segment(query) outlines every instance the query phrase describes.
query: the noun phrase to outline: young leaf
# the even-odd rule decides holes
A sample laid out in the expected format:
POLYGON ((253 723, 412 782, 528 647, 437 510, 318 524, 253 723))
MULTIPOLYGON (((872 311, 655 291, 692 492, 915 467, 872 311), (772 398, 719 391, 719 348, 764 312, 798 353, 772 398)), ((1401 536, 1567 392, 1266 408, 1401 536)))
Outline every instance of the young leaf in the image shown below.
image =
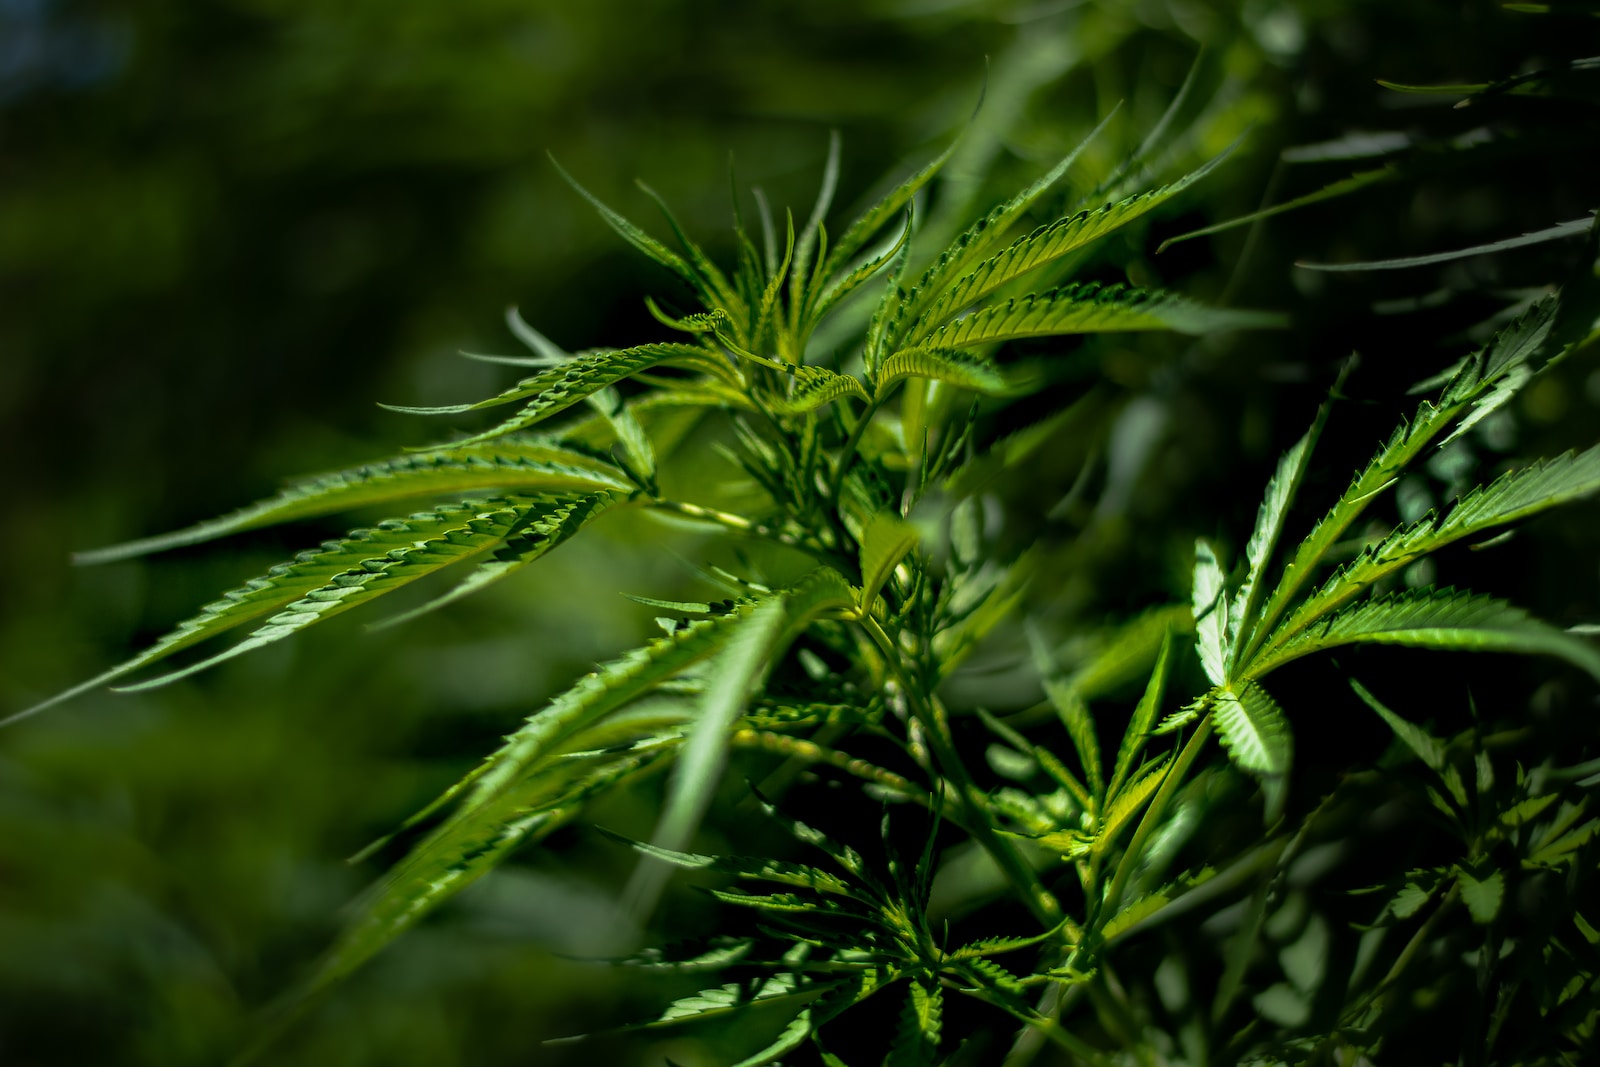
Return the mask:
POLYGON ((224 516, 171 533, 78 553, 73 558, 79 564, 100 564, 193 544, 261 527, 407 499, 495 489, 536 492, 613 488, 625 491, 633 487, 624 474, 612 464, 549 440, 506 438, 489 445, 461 447, 447 446, 438 451, 405 455, 305 479, 273 496, 224 516))
POLYGON ((1504 894, 1504 881, 1501 872, 1496 869, 1481 879, 1458 867, 1457 874, 1463 899, 1475 923, 1486 925, 1492 922, 1498 913, 1504 894))
POLYGON ((943 1006, 941 988, 937 981, 918 976, 910 981, 907 996, 887 1061, 886 1067, 931 1067, 936 1063, 942 1028, 943 1006))
POLYGON ((1142 809, 1165 779, 1170 763, 1170 759, 1162 759, 1125 788, 1111 796, 1109 804, 1099 822, 1099 826, 1093 844, 1093 853, 1103 854, 1114 844, 1119 834, 1142 809))
POLYGON ((1094 332, 1165 330, 1197 334, 1227 329, 1276 327, 1285 324, 1282 316, 1271 313, 1211 308, 1172 294, 1091 283, 1081 283, 1011 300, 1004 304, 978 310, 940 328, 928 336, 929 347, 956 348, 1033 337, 1094 332))
POLYGON ((858 602, 861 612, 870 611, 882 586, 900 563, 917 545, 919 538, 916 528, 891 512, 875 512, 860 536, 860 564, 863 581, 858 602))
POLYGON ((1245 770, 1257 775, 1282 775, 1289 769, 1292 753, 1292 744, 1288 725, 1275 701, 1258 684, 1248 683, 1236 692, 1232 687, 1217 691, 1213 709, 1213 716, 1220 740, 1235 763, 1245 770))
POLYGON ((831 278, 893 218, 900 213, 918 192, 937 175, 960 143, 956 140, 932 161, 909 177, 850 224, 844 231, 828 254, 823 271, 823 277, 831 278))
POLYGON ((1418 589, 1377 598, 1342 611, 1284 641, 1269 639, 1261 654, 1251 661, 1241 678, 1261 678, 1283 664, 1312 653, 1350 643, 1381 643, 1452 650, 1489 651, 1546 654, 1563 658, 1600 680, 1600 648, 1547 624, 1496 598, 1451 590, 1418 589))
POLYGON ((1117 755, 1108 795, 1114 797, 1121 791, 1138 755, 1149 737, 1161 705, 1173 662, 1173 651, 1176 645, 1172 630, 1168 627, 1163 634, 1157 661, 1141 698, 1127 727, 1117 755))

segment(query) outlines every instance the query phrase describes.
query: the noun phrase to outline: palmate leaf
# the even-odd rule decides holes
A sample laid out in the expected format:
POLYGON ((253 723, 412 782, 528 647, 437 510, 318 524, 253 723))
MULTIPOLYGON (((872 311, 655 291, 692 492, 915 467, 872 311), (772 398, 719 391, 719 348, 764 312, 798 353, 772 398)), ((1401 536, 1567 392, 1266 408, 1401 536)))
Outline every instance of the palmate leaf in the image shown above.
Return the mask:
MULTIPOLYGON (((455 805, 454 811, 358 903, 354 918, 302 992, 311 994, 345 977, 428 912, 498 864, 509 851, 540 828, 536 816, 578 802, 588 762, 553 759, 558 750, 601 720, 689 667, 714 655, 743 621, 752 605, 741 605, 726 614, 694 622, 588 674, 532 717, 478 768, 423 811, 423 817, 455 805)), ((649 757, 624 754, 587 773, 602 783, 614 782, 642 766, 649 757)))
POLYGON ((1600 492, 1600 445, 1580 454, 1569 453, 1504 475, 1489 485, 1475 488, 1440 517, 1433 514, 1397 530, 1334 572, 1322 587, 1296 608, 1261 651, 1269 653, 1372 586, 1378 580, 1451 543, 1509 523, 1519 521, 1547 509, 1600 492))
POLYGON ((1283 326, 1283 317, 1272 313, 1211 308, 1172 294, 1093 283, 1079 283, 1011 300, 1004 304, 975 311, 936 330, 928 336, 929 347, 956 348, 1027 338, 1091 332, 1166 330, 1195 334, 1227 329, 1283 326))
POLYGON ((488 552, 516 531, 520 525, 559 506, 560 497, 497 499, 444 507, 354 531, 341 540, 326 542, 320 549, 304 552, 208 605, 143 652, 95 678, 3 721, 14 721, 160 661, 180 651, 269 615, 272 619, 243 642, 208 660, 135 688, 162 684, 288 635, 313 622, 336 614, 451 564, 488 552))
POLYGON ((1560 304, 1554 297, 1537 304, 1461 365, 1437 404, 1424 400, 1412 420, 1401 424, 1313 530, 1301 541, 1267 600, 1245 646, 1234 658, 1236 678, 1249 668, 1256 654, 1336 542, 1372 501, 1398 477, 1455 420, 1503 383, 1527 381, 1523 368, 1536 369, 1555 355, 1547 350, 1560 304))
POLYGON ((673 365, 698 370, 737 385, 737 375, 722 355, 700 346, 677 343, 660 343, 579 355, 568 362, 524 380, 496 396, 474 403, 434 407, 382 406, 398 412, 418 414, 454 414, 526 400, 518 414, 495 427, 449 446, 455 448, 497 438, 533 425, 568 408, 604 388, 650 368, 663 365, 673 365))
POLYGON ((1281 642, 1269 639, 1261 654, 1253 659, 1242 676, 1247 679, 1260 678, 1283 664, 1315 652, 1351 643, 1379 643, 1452 650, 1512 652, 1546 654, 1563 658, 1600 679, 1600 648, 1538 620, 1506 602, 1490 597, 1452 590, 1419 589, 1378 598, 1347 608, 1281 642))
POLYGON ((921 378, 942 382, 979 393, 998 394, 1006 391, 1007 383, 997 368, 989 361, 975 357, 955 348, 918 347, 902 348, 886 358, 878 368, 875 380, 875 393, 881 398, 897 383, 907 378, 921 378))
MULTIPOLYGON (((898 341, 902 327, 914 320, 927 302, 938 298, 976 263, 991 252, 1034 203, 1060 180, 1088 146, 1109 124, 1116 113, 1115 108, 1100 124, 1046 174, 1025 190, 995 208, 959 235, 928 267, 907 293, 897 293, 893 285, 885 295, 883 340, 892 343, 898 341)), ((869 352, 876 351, 869 336, 869 352)))
POLYGON ((1228 687, 1217 690, 1213 704, 1213 718, 1220 739, 1233 761, 1243 769, 1256 775, 1281 775, 1288 771, 1292 755, 1292 743, 1289 728, 1280 708, 1259 684, 1252 682, 1236 688, 1228 687))
POLYGON ((99 564, 202 542, 261 527, 407 499, 497 489, 530 492, 611 488, 627 492, 633 485, 615 465, 554 441, 511 437, 480 446, 446 446, 439 451, 405 455, 304 479, 273 496, 223 516, 171 533, 74 554, 79 564, 99 564))
POLYGON ((924 338, 965 308, 1017 278, 1061 258, 1130 223, 1174 197, 1211 172, 1233 150, 1233 145, 1201 167, 1171 184, 1059 220, 1016 240, 1008 248, 976 265, 973 270, 940 293, 917 318, 906 334, 906 340, 914 342, 924 338))

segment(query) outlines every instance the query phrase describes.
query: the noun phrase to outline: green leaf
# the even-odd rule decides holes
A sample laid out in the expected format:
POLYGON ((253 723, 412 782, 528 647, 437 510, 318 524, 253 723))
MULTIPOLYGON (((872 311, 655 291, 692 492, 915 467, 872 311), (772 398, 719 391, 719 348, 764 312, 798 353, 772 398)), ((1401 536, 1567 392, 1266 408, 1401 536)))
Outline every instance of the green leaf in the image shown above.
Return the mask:
POLYGON ((1141 810, 1164 780, 1171 760, 1163 758, 1126 787, 1110 797, 1104 813, 1100 820, 1092 851, 1102 855, 1114 844, 1118 835, 1141 810))
POLYGON ((919 538, 917 528, 893 513, 881 511, 872 514, 861 534, 859 562, 863 580, 858 602, 861 611, 870 611, 882 587, 899 564, 917 545, 919 538))
POLYGON ((1195 238, 1227 231, 1312 204, 1346 195, 1366 187, 1398 178, 1403 172, 1393 165, 1358 173, 1332 183, 1310 194, 1240 217, 1185 233, 1165 240, 1157 248, 1158 254, 1175 244, 1195 238))
POLYGON ((304 479, 275 495, 224 516, 171 533, 78 553, 73 558, 79 564, 100 564, 202 542, 261 527, 375 505, 422 497, 490 490, 542 492, 604 488, 632 489, 631 483, 616 466, 549 440, 505 438, 488 445, 446 448, 426 453, 405 455, 304 479))
MULTIPOLYGON (((784 628, 785 605, 782 596, 760 601, 732 633, 711 666, 706 690, 673 774, 653 838, 653 845, 665 849, 681 848, 691 838, 720 783, 731 732, 776 652, 784 628)), ((665 881, 660 866, 642 862, 624 895, 634 901, 641 916, 649 914, 665 881)))
POLYGON ((859 264, 848 274, 831 285, 815 299, 814 305, 808 311, 807 322, 818 323, 830 310, 895 259, 909 241, 913 227, 913 217, 908 209, 904 225, 897 239, 880 253, 872 256, 859 264))
POLYGON ((661 365, 675 365, 705 372, 733 382, 734 371, 723 357, 703 347, 676 343, 659 343, 618 350, 608 350, 576 356, 569 362, 526 379, 496 396, 476 403, 429 408, 380 405, 398 412, 418 414, 454 414, 520 401, 528 401, 517 415, 493 428, 446 447, 453 449, 502 436, 529 427, 568 408, 600 390, 644 370, 661 365))
POLYGON ((823 270, 823 277, 832 278, 876 234, 906 207, 915 195, 934 178, 948 161, 960 143, 956 140, 933 160, 896 187, 886 196, 864 212, 846 228, 827 256, 823 270))
POLYGON ((610 511, 629 502, 629 498, 617 493, 602 492, 572 500, 551 501, 549 510, 521 526, 485 559, 476 564, 468 576, 448 591, 422 605, 372 625, 374 630, 407 622, 472 594, 513 574, 568 541, 591 522, 610 511))
POLYGON ((826 262, 824 249, 819 249, 819 241, 825 243, 822 227, 836 189, 840 166, 840 138, 838 130, 830 131, 829 147, 822 180, 812 212, 795 243, 793 265, 789 274, 791 291, 790 300, 791 314, 797 316, 807 301, 807 285, 811 282, 810 274, 814 255, 826 262))
POLYGON ((671 251, 664 245, 602 202, 581 185, 550 155, 550 161, 562 178, 592 206, 606 223, 626 241, 645 256, 673 273, 694 289, 707 306, 715 306, 720 298, 717 287, 681 257, 671 251))
POLYGON ((1085 772, 1087 788, 1096 799, 1103 795, 1104 783, 1102 763, 1092 715, 1086 703, 1079 694, 1061 679, 1045 679, 1044 686, 1046 695, 1067 730, 1085 772))
POLYGON ((1211 308, 1175 295, 1120 286, 1103 286, 1092 282, 1071 285, 1007 301, 1004 305, 980 309, 939 328, 928 337, 929 347, 954 348, 1034 337, 1093 332, 1166 330, 1195 334, 1227 329, 1280 327, 1286 323, 1282 316, 1271 313, 1211 308))
POLYGON ((1300 591, 1341 536, 1375 498, 1395 482, 1399 474, 1424 451, 1439 434, 1474 403, 1520 368, 1534 366, 1545 353, 1559 306, 1558 300, 1552 297, 1537 304, 1461 365, 1437 405, 1424 400, 1410 422, 1401 424, 1314 529, 1300 543, 1263 608, 1247 647, 1236 658, 1235 676, 1246 670, 1300 591))
POLYGON ((1297 494, 1306 472, 1312 450, 1326 421, 1330 405, 1324 402, 1309 431, 1281 459, 1268 487, 1246 550, 1248 572, 1245 581, 1230 600, 1228 625, 1229 641, 1227 667, 1230 673, 1237 665, 1237 657, 1247 644, 1258 613, 1265 584, 1265 574, 1282 532, 1290 505, 1297 494))
POLYGON ((635 181, 639 188, 656 203, 680 244, 684 248, 695 275, 701 280, 699 285, 709 290, 715 299, 705 301, 708 305, 726 308, 735 319, 743 319, 747 314, 748 310, 743 300, 724 274, 699 246, 688 237, 678 220, 665 201, 654 189, 641 181, 635 181))
POLYGON ((757 1003, 776 1001, 811 994, 815 989, 802 978, 790 973, 780 973, 761 979, 757 985, 730 983, 675 1000, 657 1019, 627 1029, 650 1028, 674 1024, 688 1020, 715 1017, 742 1011, 757 1003))
POLYGON ((1006 391, 1007 383, 994 364, 952 348, 913 347, 899 350, 886 358, 878 368, 875 381, 875 393, 881 398, 895 384, 906 378, 914 377, 940 381, 962 388, 986 394, 998 394, 1006 391))
POLYGON ((1502 873, 1496 869, 1481 879, 1465 870, 1457 868, 1457 874, 1462 896, 1474 922, 1485 925, 1492 922, 1497 915, 1504 895, 1504 883, 1502 873))
POLYGON ((1600 492, 1600 445, 1580 454, 1569 453, 1504 475, 1488 486, 1475 488, 1441 516, 1432 515, 1400 528, 1335 571, 1318 591, 1302 603, 1262 650, 1266 654, 1371 587, 1376 582, 1451 543, 1509 523, 1516 522, 1553 507, 1600 492))
POLYGON ((1121 791, 1139 753, 1148 739, 1156 721, 1173 664, 1173 653, 1176 643, 1172 630, 1165 627, 1161 640, 1160 652, 1143 694, 1125 731, 1116 759, 1108 795, 1114 797, 1121 791))
POLYGON ((854 397, 867 402, 870 397, 860 381, 852 375, 840 373, 816 366, 799 366, 794 368, 792 388, 788 396, 774 401, 771 406, 778 411, 791 414, 810 412, 843 397, 854 397))
POLYGON ((452 787, 414 819, 413 823, 455 804, 457 809, 369 892, 358 905, 354 917, 306 987, 309 993, 342 979, 445 900, 496 866, 513 848, 554 821, 549 813, 558 812, 595 790, 606 788, 646 763, 648 757, 628 756, 595 767, 588 761, 565 761, 551 758, 560 747, 623 706, 720 649, 751 607, 743 604, 726 615, 696 621, 588 674, 532 717, 476 770, 452 787))
POLYGON ((1292 743, 1288 724, 1276 703, 1258 684, 1250 683, 1237 692, 1230 687, 1217 690, 1213 707, 1213 716, 1220 740, 1234 762, 1246 771, 1258 775, 1282 775, 1288 771, 1292 756, 1292 743))
POLYGON ((1491 597, 1452 590, 1419 589, 1377 598, 1337 613, 1281 642, 1269 639, 1268 645, 1243 674, 1247 678, 1261 678, 1281 665, 1303 656, 1350 643, 1380 643, 1453 650, 1549 654, 1562 658, 1600 679, 1600 651, 1588 642, 1535 619, 1510 604, 1491 597))
POLYGON ((1382 260, 1335 264, 1296 262, 1296 267, 1326 272, 1401 269, 1428 265, 1518 248, 1586 234, 1593 224, 1593 217, 1586 217, 1565 222, 1534 232, 1456 250, 1419 256, 1394 258, 1382 260))
POLYGON ((1211 172, 1233 150, 1233 146, 1188 175, 1168 185, 1132 196, 1120 202, 1084 211, 1042 227, 1017 240, 1001 252, 976 265, 972 271, 939 294, 919 316, 905 336, 913 342, 925 337, 960 311, 1017 278, 1057 260, 1122 227, 1168 201, 1211 172))
POLYGON ((1389 709, 1355 679, 1350 679, 1350 685, 1359 697, 1388 724, 1394 733, 1426 766, 1435 771, 1441 771, 1446 765, 1445 745, 1421 728, 1401 717, 1389 709))
POLYGON ((942 1028, 943 1001, 941 988, 936 980, 919 976, 909 982, 908 994, 902 1009, 899 1022, 887 1061, 887 1067, 931 1067, 936 1063, 942 1028))
POLYGON ((1196 651, 1208 679, 1215 685, 1226 685, 1229 654, 1226 623, 1229 615, 1228 600, 1224 585, 1225 578, 1214 551, 1206 541, 1197 539, 1192 587, 1192 608, 1195 625, 1196 651))
POLYGON ((944 294, 952 284, 1005 239, 1005 235, 1036 201, 1055 185, 1089 145, 1107 127, 1119 108, 1119 104, 1077 146, 1031 186, 994 209, 959 235, 930 265, 911 289, 912 295, 903 301, 893 322, 885 324, 885 340, 892 343, 898 340, 900 326, 927 302, 944 294))
POLYGON ((341 540, 326 542, 320 549, 304 552, 208 605, 143 652, 95 678, 2 721, 0 725, 22 719, 86 691, 108 683, 201 642, 268 615, 271 619, 242 643, 213 658, 135 688, 163 684, 287 635, 310 623, 335 614, 443 567, 482 553, 503 542, 532 513, 551 506, 549 500, 509 498, 440 508, 354 531, 341 540))
POLYGON ((823 1025, 853 1005, 864 1000, 881 986, 876 969, 824 987, 826 991, 817 999, 803 1009, 768 1046, 735 1064, 734 1067, 762 1067, 773 1062, 779 1057, 799 1047, 823 1025))

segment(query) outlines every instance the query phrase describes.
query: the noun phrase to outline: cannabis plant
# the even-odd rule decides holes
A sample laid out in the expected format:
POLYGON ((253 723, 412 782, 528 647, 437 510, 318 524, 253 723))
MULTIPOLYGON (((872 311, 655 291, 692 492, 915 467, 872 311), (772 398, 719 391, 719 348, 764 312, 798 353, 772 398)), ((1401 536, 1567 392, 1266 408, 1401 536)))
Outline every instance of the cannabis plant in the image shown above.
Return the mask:
MULTIPOLYGON (((664 1010, 663 1024, 788 1003, 790 1023, 741 1064, 770 1063, 811 1042, 825 1062, 943 1063, 969 1037, 977 1050, 1015 1020, 1019 1063, 1043 1040, 1088 1063, 1151 1045, 1150 1024, 1115 973, 1117 949, 1216 888, 1217 868, 1173 869, 1225 767, 1201 758, 1213 736, 1264 798, 1269 825, 1282 817, 1293 756, 1289 720, 1266 687, 1274 671, 1301 658, 1353 643, 1554 654, 1600 678, 1600 651, 1496 598, 1422 584, 1395 590, 1393 578, 1430 554, 1600 489, 1600 448, 1545 460, 1470 491, 1448 509, 1376 534, 1356 524, 1404 472, 1502 406, 1535 375, 1595 336, 1594 304, 1551 293, 1446 375, 1441 392, 1400 425, 1308 534, 1286 539, 1332 399, 1278 465, 1236 567, 1220 544, 1195 545, 1190 603, 1151 610, 1092 661, 1069 671, 1042 625, 1026 629, 1042 703, 952 710, 946 684, 990 635, 1050 601, 1035 585, 1043 553, 1014 543, 988 486, 1036 457, 1079 414, 1063 395, 1064 337, 1132 330, 1201 334, 1278 325, 1278 317, 1087 278, 1092 245, 1170 203, 1214 169, 1220 158, 1167 185, 1134 193, 1137 158, 1050 222, 1037 223, 1081 149, 930 252, 916 225, 947 151, 844 226, 827 228, 839 162, 834 144, 816 204, 803 225, 760 207, 755 234, 735 211, 736 262, 719 267, 666 212, 671 248, 574 185, 623 239, 678 280, 691 307, 648 301, 670 341, 566 353, 512 314, 532 375, 485 401, 403 410, 446 417, 509 407, 509 418, 451 441, 304 481, 269 499, 179 532, 85 554, 101 563, 293 520, 418 499, 451 499, 327 542, 226 594, 133 658, 56 700, 113 681, 247 626, 243 640, 129 689, 170 683, 454 567, 455 585, 402 619, 456 600, 531 565, 615 510, 647 511, 771 548, 739 572, 711 569, 721 597, 688 603, 625 590, 662 613, 663 635, 597 668, 534 713, 474 770, 406 825, 426 829, 409 853, 372 889, 299 994, 322 991, 512 853, 579 819, 593 799, 665 772, 659 819, 624 899, 645 918, 674 866, 767 886, 759 892, 713 887, 716 900, 759 916, 751 930, 628 957, 629 964, 722 978, 664 1010), (735 749, 752 757, 751 807, 805 850, 772 857, 721 857, 692 850, 735 749), (953 941, 931 898, 949 856, 980 856, 981 936, 953 941), (824 825, 788 789, 801 767, 855 785, 845 805, 882 827, 882 846, 824 825), (672 468, 686 442, 709 442, 741 477, 738 486, 683 481, 672 468), (1090 707, 1132 671, 1144 692, 1120 732, 1090 707), (841 1014, 872 997, 890 1038, 839 1040, 841 1014), (1175 691, 1193 650, 1205 680, 1193 693, 1175 691)), ((1466 867, 1419 879, 1412 893, 1458 893, 1466 867)), ((1269 868, 1294 849, 1275 836, 1248 863, 1269 868)))

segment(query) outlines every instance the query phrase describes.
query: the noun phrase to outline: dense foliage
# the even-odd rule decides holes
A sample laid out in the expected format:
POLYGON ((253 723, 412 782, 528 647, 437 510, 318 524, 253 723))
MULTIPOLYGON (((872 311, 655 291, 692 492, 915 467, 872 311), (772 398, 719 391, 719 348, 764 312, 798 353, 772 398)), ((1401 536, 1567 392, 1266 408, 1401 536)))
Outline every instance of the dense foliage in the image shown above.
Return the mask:
MULTIPOLYGON (((843 158, 834 137, 815 204, 803 222, 735 183, 733 240, 705 248, 668 212, 665 243, 561 175, 657 273, 639 341, 569 353, 510 312, 528 355, 475 357, 533 372, 485 401, 398 411, 451 417, 512 405, 515 413, 468 435, 311 478, 217 520, 79 556, 101 564, 352 510, 378 520, 262 572, 122 663, 17 719, 240 629, 244 638, 128 688, 150 690, 259 649, 391 592, 401 606, 385 623, 468 618, 467 594, 535 601, 517 643, 493 654, 542 661, 550 699, 420 814, 361 854, 390 864, 313 968, 309 944, 250 1000, 279 996, 261 1025, 198 1023, 190 1044, 169 1028, 133 1055, 168 1062, 251 1045, 263 1056, 378 1056, 338 1017, 343 981, 404 931, 425 945, 435 908, 510 859, 547 873, 562 855, 611 877, 585 887, 501 871, 459 902, 495 931, 519 925, 584 956, 623 954, 641 1029, 599 1038, 610 1055, 711 1063, 1264 1062, 1579 1062, 1598 1022, 1592 792, 1600 773, 1587 720, 1600 654, 1581 622, 1593 618, 1593 537, 1580 535, 1556 575, 1565 601, 1513 569, 1472 566, 1516 524, 1600 491, 1600 449, 1569 410, 1600 330, 1593 207, 1568 179, 1596 143, 1592 63, 1568 58, 1497 81, 1392 88, 1399 97, 1464 105, 1390 133, 1363 130, 1282 153, 1290 167, 1365 160, 1370 168, 1249 214, 1239 134, 1253 117, 1273 118, 1263 61, 1316 56, 1298 13, 1227 24, 1157 115, 1138 99, 1088 133, 1046 124, 1025 135, 1073 146, 1012 189, 995 131, 1070 84, 1077 59, 1106 72, 1137 33, 1107 10, 1070 15, 1094 52, 1052 59, 1033 30, 997 63, 979 119, 852 214, 832 210, 843 158), (1493 192, 1509 164, 1557 215, 1425 254, 1373 262, 1395 202, 1356 200, 1462 173, 1493 192), (1300 294, 1240 269, 1223 281, 1195 238, 1251 226, 1247 255, 1280 214, 1326 202, 1377 221, 1296 250, 1300 294), (544 652, 605 588, 627 594, 665 633, 607 661, 572 684, 544 652), (1439 267, 1444 288, 1361 315, 1317 278, 1439 267), (1233 410, 1241 437, 1283 438, 1277 463, 1217 465, 1233 410), (1529 258, 1493 285, 1453 270, 1502 251, 1529 258), (1152 256, 1151 222, 1185 210, 1207 226, 1166 227, 1173 265, 1152 256), (1512 671, 1481 652, 1545 653, 1549 662, 1512 671), (1283 390, 1238 377, 1250 365, 1279 366, 1283 390), (700 1024, 672 1047, 654 1043, 664 1024, 700 1024), (676 868, 693 870, 708 899, 682 894, 676 868), (1232 308, 1237 293, 1296 315, 1232 308), (1327 349, 1353 330, 1358 356, 1327 349), (1410 348, 1403 368, 1373 357, 1410 348), (1371 455, 1356 428, 1382 433, 1371 455)), ((411 706, 404 668, 373 661, 324 698, 304 665, 271 683, 279 695, 333 709, 381 720, 411 706)), ((441 1001, 450 1018, 392 1024, 395 1034, 497 1032, 505 1021, 441 1001)), ((510 970, 495 996, 534 1001, 541 982, 510 970)), ((440 776, 429 772, 378 807, 400 807, 440 776)), ((630 1017, 592 1003, 585 1016, 612 1028, 630 1017)), ((423 955, 409 973, 450 971, 423 955)))

